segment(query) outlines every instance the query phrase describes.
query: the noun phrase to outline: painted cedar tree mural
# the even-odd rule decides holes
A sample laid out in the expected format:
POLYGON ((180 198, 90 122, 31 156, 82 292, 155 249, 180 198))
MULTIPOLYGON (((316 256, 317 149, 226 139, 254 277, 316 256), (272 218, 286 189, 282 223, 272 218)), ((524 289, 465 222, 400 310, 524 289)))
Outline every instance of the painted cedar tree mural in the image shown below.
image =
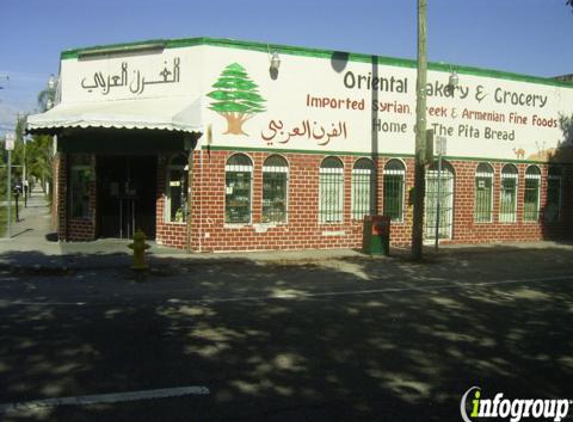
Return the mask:
POLYGON ((250 119, 257 113, 266 111, 263 105, 265 101, 258 92, 258 87, 249 77, 245 69, 240 64, 234 63, 226 67, 217 81, 212 87, 216 89, 207 95, 214 100, 209 108, 217 112, 227 120, 227 130, 224 134, 245 135, 249 135, 243 131, 243 124, 250 119))

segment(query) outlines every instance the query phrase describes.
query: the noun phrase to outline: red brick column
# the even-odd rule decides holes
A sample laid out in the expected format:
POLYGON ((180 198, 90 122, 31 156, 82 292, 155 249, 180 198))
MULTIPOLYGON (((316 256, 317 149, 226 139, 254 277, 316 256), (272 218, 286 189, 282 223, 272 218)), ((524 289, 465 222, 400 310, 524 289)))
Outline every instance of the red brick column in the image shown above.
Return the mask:
POLYGON ((68 173, 67 158, 66 154, 60 152, 55 156, 57 172, 54 182, 57 186, 54 193, 55 208, 57 217, 57 231, 59 240, 67 240, 67 179, 68 173))
MULTIPOLYGON (((90 155, 90 171, 93 176, 89 183, 88 190, 89 195, 88 210, 88 217, 74 217, 67 215, 69 211, 67 205, 68 199, 69 185, 65 197, 66 206, 62 211, 66 214, 66 220, 67 228, 65 231, 66 240, 73 241, 88 241, 95 240, 96 234, 96 210, 97 205, 96 182, 96 159, 95 155, 90 155)), ((68 179, 69 170, 73 162, 73 156, 66 156, 67 168, 65 172, 66 176, 66 185, 72 181, 68 179)))
POLYGON ((156 217, 156 240, 158 244, 182 249, 186 248, 187 231, 187 227, 186 223, 173 223, 166 221, 165 214, 165 205, 166 173, 171 155, 158 155, 157 172, 156 217))

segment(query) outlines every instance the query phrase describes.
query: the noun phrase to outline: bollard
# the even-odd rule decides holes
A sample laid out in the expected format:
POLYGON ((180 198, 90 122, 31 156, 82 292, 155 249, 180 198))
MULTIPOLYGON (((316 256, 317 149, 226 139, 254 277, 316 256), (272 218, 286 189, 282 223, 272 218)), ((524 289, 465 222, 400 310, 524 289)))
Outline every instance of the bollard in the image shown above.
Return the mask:
POLYGON ((133 239, 133 243, 129 244, 128 247, 133 250, 133 264, 132 269, 139 271, 147 270, 149 268, 145 261, 145 250, 151 247, 145 243, 146 237, 144 233, 139 229, 134 233, 133 239))

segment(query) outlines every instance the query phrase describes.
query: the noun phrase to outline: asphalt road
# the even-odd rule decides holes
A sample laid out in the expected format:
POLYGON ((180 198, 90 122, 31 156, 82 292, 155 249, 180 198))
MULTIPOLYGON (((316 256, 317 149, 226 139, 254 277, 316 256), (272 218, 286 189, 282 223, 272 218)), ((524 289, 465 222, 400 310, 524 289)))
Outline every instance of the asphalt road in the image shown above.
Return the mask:
POLYGON ((418 265, 401 258, 381 259, 351 258, 301 262, 258 262, 246 260, 206 260, 199 262, 154 260, 152 272, 139 283, 128 269, 93 265, 80 270, 51 268, 24 269, 0 268, 0 393, 0 420, 15 421, 399 421, 460 421, 460 397, 472 386, 480 386, 484 399, 502 391, 507 398, 573 398, 573 292, 572 249, 508 250, 503 249, 447 254, 418 265), (117 401, 58 406, 33 401, 113 393, 117 401), (202 387, 183 396, 148 399, 160 389, 170 395, 175 387, 202 387), (22 404, 18 408, 3 406, 16 403, 22 404))

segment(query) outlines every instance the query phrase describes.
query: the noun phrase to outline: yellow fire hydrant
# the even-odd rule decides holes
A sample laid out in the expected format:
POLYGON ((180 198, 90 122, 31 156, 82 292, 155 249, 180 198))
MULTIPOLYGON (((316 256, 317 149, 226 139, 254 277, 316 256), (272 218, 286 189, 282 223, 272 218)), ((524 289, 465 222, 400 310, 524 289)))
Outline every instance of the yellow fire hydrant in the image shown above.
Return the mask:
POLYGON ((149 268, 145 261, 145 250, 151 247, 145 243, 146 237, 144 233, 139 229, 134 233, 133 239, 133 243, 129 244, 128 247, 133 250, 133 264, 132 269, 137 270, 146 270, 149 268))

